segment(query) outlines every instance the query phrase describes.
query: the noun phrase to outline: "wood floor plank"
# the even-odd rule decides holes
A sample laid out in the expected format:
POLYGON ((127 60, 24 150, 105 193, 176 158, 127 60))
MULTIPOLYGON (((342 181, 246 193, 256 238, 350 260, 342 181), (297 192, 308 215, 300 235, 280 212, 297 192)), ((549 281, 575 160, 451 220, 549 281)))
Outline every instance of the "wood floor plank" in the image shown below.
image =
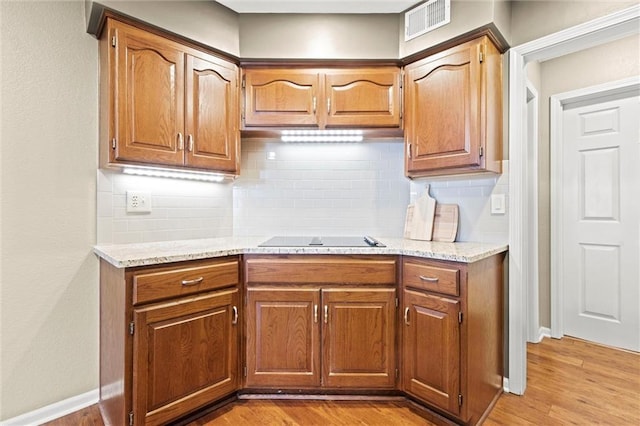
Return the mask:
MULTIPOLYGON (((528 385, 524 396, 504 394, 500 398, 484 424, 488 426, 525 426, 598 425, 640 426, 640 354, 611 348, 571 338, 545 339, 540 344, 527 344, 528 385)), ((434 425, 403 401, 349 401, 271 400, 249 399, 235 402, 192 422, 188 426, 252 425, 305 426, 354 425, 381 426, 391 425, 414 426, 434 425)), ((104 426, 97 404, 49 423, 45 426, 104 426)))

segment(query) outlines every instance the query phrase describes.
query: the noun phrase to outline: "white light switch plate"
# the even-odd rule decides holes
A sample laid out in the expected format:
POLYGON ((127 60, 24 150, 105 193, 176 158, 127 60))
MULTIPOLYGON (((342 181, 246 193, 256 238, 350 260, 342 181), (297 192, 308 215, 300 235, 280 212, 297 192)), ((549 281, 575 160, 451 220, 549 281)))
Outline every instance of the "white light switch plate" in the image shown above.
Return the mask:
POLYGON ((127 191, 126 196, 127 200, 126 207, 126 212, 139 213, 151 213, 151 194, 147 192, 137 191, 127 191))
POLYGON ((505 194, 491 194, 491 214, 506 214, 506 199, 505 194))

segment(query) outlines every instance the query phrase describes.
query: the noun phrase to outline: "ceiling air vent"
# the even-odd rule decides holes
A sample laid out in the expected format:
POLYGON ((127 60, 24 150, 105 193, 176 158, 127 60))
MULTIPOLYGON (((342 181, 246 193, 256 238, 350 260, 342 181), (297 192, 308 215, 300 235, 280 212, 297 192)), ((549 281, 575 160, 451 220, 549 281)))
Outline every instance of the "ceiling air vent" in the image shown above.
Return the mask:
POLYGON ((431 0, 405 13, 405 41, 407 41, 447 24, 450 22, 450 0, 431 0))

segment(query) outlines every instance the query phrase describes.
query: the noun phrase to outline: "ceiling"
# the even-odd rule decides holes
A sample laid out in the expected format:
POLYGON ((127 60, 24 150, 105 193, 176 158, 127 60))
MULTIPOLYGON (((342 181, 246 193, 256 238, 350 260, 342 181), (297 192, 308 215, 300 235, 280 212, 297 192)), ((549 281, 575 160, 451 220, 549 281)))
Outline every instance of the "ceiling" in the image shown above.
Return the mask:
POLYGON ((423 1, 420 0, 274 0, 215 0, 219 3, 239 13, 369 13, 400 13, 423 1))

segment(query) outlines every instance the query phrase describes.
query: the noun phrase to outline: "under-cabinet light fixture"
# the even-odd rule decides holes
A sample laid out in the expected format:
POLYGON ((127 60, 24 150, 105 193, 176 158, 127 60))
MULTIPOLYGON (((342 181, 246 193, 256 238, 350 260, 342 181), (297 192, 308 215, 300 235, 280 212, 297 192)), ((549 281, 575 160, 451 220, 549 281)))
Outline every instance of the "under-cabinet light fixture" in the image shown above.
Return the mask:
POLYGON ((284 142, 361 142, 363 139, 363 134, 362 130, 283 130, 281 133, 281 141, 284 142))
POLYGON ((186 171, 178 171, 166 169, 158 169, 139 167, 123 167, 123 173, 133 175, 182 179, 212 182, 223 182, 228 176, 220 174, 186 171))

